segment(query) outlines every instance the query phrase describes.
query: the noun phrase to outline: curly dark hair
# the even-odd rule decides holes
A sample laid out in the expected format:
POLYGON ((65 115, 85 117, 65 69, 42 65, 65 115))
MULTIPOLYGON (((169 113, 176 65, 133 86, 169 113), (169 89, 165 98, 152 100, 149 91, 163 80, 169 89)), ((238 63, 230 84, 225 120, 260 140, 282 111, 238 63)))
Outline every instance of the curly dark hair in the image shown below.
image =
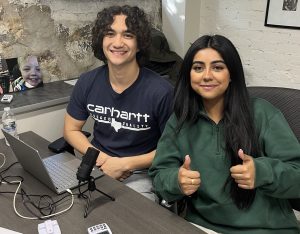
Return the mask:
POLYGON ((107 59, 104 54, 103 49, 103 39, 106 33, 110 28, 114 21, 114 16, 119 15, 126 15, 126 25, 129 31, 135 35, 137 40, 137 46, 139 50, 136 55, 137 62, 140 66, 144 65, 147 60, 149 56, 149 49, 151 42, 151 24, 148 15, 141 9, 136 6, 132 7, 128 5, 122 6, 112 6, 104 9, 98 13, 95 22, 94 26, 92 30, 92 47, 95 57, 102 61, 106 63, 107 59))

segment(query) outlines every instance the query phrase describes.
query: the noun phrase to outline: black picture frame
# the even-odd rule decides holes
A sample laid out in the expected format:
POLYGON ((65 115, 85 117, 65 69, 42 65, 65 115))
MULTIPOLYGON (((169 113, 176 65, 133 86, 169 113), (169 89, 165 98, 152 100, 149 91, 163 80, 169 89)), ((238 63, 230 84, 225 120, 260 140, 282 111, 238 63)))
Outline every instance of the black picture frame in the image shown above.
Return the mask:
POLYGON ((265 19, 264 25, 268 27, 288 28, 291 29, 300 29, 300 1, 296 0, 267 0, 267 3, 265 19))

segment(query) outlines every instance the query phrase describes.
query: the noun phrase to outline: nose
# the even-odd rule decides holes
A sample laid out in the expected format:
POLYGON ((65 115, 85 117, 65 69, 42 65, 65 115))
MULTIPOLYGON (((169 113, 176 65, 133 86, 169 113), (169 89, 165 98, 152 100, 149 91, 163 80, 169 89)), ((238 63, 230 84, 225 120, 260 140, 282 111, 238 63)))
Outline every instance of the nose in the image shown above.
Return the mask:
POLYGON ((212 73, 210 68, 207 68, 204 73, 204 78, 203 76, 204 80, 211 80, 212 78, 212 73))
POLYGON ((32 76, 36 76, 37 74, 37 72, 35 68, 31 68, 30 71, 30 75, 32 76))
POLYGON ((114 47, 118 48, 123 46, 123 39, 122 35, 118 34, 119 35, 116 35, 113 45, 114 47))

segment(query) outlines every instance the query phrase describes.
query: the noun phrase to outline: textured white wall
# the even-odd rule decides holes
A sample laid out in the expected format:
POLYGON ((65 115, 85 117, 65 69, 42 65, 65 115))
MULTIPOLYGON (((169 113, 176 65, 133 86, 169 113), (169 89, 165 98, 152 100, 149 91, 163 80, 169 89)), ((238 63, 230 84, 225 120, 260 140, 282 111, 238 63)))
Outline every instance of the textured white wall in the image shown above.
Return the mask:
POLYGON ((197 0, 162 0, 162 23, 163 21, 162 29, 168 40, 169 45, 172 51, 176 52, 179 56, 183 57, 187 49, 193 41, 197 38, 199 34, 200 24, 200 9, 201 1, 197 0))
POLYGON ((300 30, 296 30, 281 28, 264 27, 264 23, 267 0, 224 0, 220 1, 216 0, 201 0, 200 29, 201 34, 211 33, 222 34, 230 38, 237 47, 240 53, 244 66, 248 85, 258 85, 287 87, 300 89, 300 30))
MULTIPOLYGON (((265 27, 264 24, 267 0, 201 0, 200 9, 198 5, 194 6, 200 10, 195 13, 191 12, 196 22, 200 17, 200 27, 198 31, 199 36, 205 34, 221 34, 229 38, 237 47, 243 62, 246 75, 247 84, 250 86, 269 86, 286 87, 300 89, 300 30, 280 28, 265 27)), ((172 41, 172 35, 166 35, 169 41, 172 41)), ((172 45, 171 49, 176 50, 176 45, 172 45)), ((298 10, 300 10, 300 5, 298 2, 298 10)), ((189 28, 189 23, 184 26, 189 28)), ((186 0, 186 5, 190 2, 186 0)), ((186 15, 191 13, 186 11, 186 15)))
POLYGON ((169 45, 172 50, 182 57, 184 55, 185 51, 184 45, 185 19, 185 4, 186 6, 185 0, 162 0, 162 23, 163 21, 162 29, 168 40, 169 45))

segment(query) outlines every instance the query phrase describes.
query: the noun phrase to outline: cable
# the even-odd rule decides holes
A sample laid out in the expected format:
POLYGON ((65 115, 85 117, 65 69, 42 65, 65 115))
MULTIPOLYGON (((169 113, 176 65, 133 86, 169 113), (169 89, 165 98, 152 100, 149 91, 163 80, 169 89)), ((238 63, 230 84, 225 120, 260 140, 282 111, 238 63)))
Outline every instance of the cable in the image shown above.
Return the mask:
POLYGON ((85 193, 84 195, 84 191, 83 193, 80 188, 81 188, 81 183, 79 180, 78 185, 78 192, 79 190, 78 198, 82 198, 81 197, 85 199, 85 200, 89 198, 88 197, 85 193))
POLYGON ((3 162, 0 167, 1 168, 5 165, 6 159, 6 157, 4 153, 0 153, 1 156, 2 154, 3 158, 3 162))
MULTIPOLYGON (((22 182, 20 181, 13 181, 10 183, 19 183, 19 184, 14 195, 13 203, 13 207, 16 214, 20 217, 26 219, 34 220, 39 219, 46 219, 54 216, 57 215, 61 214, 69 210, 73 206, 74 200, 74 196, 71 190, 69 189, 66 190, 67 192, 71 194, 72 201, 71 202, 70 206, 63 210, 56 213, 50 214, 51 215, 46 215, 38 217, 32 217, 24 216, 19 213, 16 208, 16 195, 18 194, 18 190, 20 189, 22 182)), ((32 211, 31 213, 33 213, 32 211)))
MULTIPOLYGON (((56 201, 55 201, 48 195, 30 195, 26 194, 25 190, 21 188, 21 185, 24 180, 24 178, 20 176, 3 176, 3 174, 9 170, 13 166, 19 162, 14 162, 5 169, 0 172, 0 184, 19 184, 15 192, 0 192, 0 194, 9 193, 14 193, 13 203, 13 207, 16 214, 20 217, 26 219, 46 219, 63 213, 69 210, 73 206, 74 200, 74 195, 70 189, 65 190, 71 195, 71 202, 70 206, 63 210, 56 213, 52 213, 56 210, 57 204, 67 197, 68 195, 63 196, 63 197, 56 201), (17 195, 21 195, 23 204, 25 207, 34 217, 30 217, 24 216, 19 213, 16 208, 16 199, 17 195), (40 198, 37 204, 31 200, 30 196, 36 197, 40 198), (39 211, 41 215, 36 214, 33 210, 29 208, 30 205, 39 211), (19 189, 22 191, 18 194, 19 189)), ((0 154, 4 157, 4 161, 0 168, 5 164, 5 155, 1 153, 0 154)))
MULTIPOLYGON (((7 167, 7 168, 0 172, 0 185, 3 184, 9 184, 11 183, 7 180, 5 179, 10 178, 17 178, 21 180, 21 181, 25 180, 20 176, 7 176, 3 177, 3 174, 7 171, 12 167, 18 163, 19 162, 15 162, 13 163, 7 167)), ((1 166, 2 167, 4 164, 1 166)), ((5 158, 5 155, 4 156, 5 158)))
POLYGON ((22 200, 23 204, 25 207, 31 214, 40 219, 44 219, 33 211, 28 205, 32 205, 35 209, 37 209, 42 216, 44 216, 51 215, 56 209, 55 203, 53 199, 48 195, 45 195, 39 196, 40 198, 37 205, 30 199, 30 195, 27 195, 24 189, 21 188, 21 192, 22 200), (44 205, 43 197, 44 198, 48 198, 48 201, 44 201, 46 202, 46 205, 44 205), (43 210, 48 211, 47 214, 43 210))
POLYGON ((0 172, 1 175, 8 170, 13 166, 19 163, 17 162, 15 162, 13 163, 7 167, 7 168, 0 172))

